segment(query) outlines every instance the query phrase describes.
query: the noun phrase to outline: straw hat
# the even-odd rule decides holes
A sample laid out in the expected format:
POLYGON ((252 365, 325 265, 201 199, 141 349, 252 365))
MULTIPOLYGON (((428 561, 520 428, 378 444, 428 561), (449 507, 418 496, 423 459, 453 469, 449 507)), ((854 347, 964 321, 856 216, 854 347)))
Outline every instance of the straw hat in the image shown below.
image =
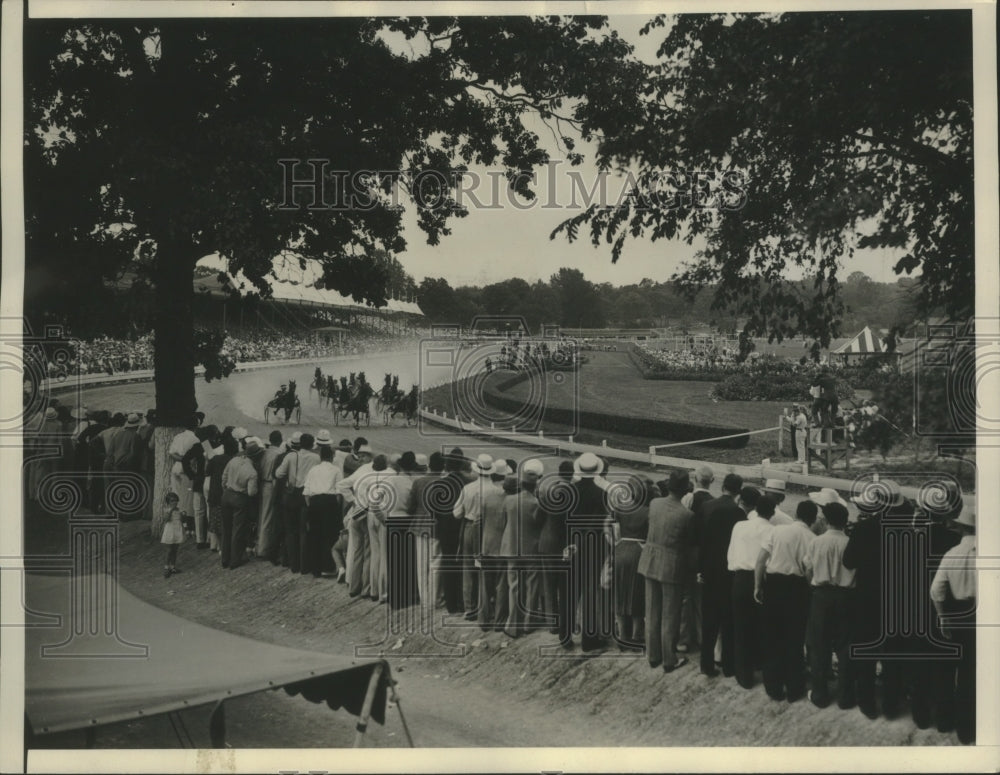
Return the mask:
POLYGON ((128 415, 124 427, 128 428, 132 428, 137 427, 140 423, 140 418, 139 414, 133 412, 128 415))
POLYGON ((766 479, 764 486, 764 491, 781 495, 786 494, 786 481, 779 479, 766 479))
POLYGON ((232 433, 232 437, 237 441, 241 441, 245 439, 249 436, 249 432, 245 428, 241 427, 236 427, 232 433))
POLYGON ((57 419, 58 415, 57 410, 51 406, 46 409, 44 416, 46 420, 53 420, 57 419))
MULTIPOLYGON (((291 435, 289 440, 289 444, 294 447, 298 447, 300 445, 302 433, 297 431, 291 435)), ((235 438, 235 431, 234 436, 235 438)))
POLYGON ((429 464, 429 459, 427 455, 422 453, 415 454, 415 466, 417 471, 427 471, 429 464))
POLYGON ((591 452, 584 453, 574 460, 574 473, 577 478, 593 478, 597 476, 602 472, 603 465, 599 457, 591 452))
POLYGON ((328 446, 332 445, 332 438, 330 432, 324 428, 317 431, 315 439, 315 444, 322 446, 328 446))
POLYGON ((838 503, 846 508, 848 507, 848 503, 842 499, 837 491, 832 488, 823 488, 818 491, 810 492, 808 495, 810 499, 818 505, 822 506, 834 503, 838 503))
POLYGON ((495 472, 495 467, 493 458, 488 454, 485 453, 478 455, 472 466, 473 470, 480 476, 487 476, 495 472))
POLYGON ((538 459, 533 458, 524 462, 521 466, 521 473, 526 476, 539 477, 544 473, 544 464, 538 459))

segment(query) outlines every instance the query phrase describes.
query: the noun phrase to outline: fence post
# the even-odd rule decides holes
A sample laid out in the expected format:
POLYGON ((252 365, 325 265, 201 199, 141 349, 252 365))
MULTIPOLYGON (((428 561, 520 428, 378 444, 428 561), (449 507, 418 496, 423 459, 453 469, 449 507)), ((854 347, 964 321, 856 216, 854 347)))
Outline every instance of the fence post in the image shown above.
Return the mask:
POLYGON ((656 447, 651 445, 648 450, 649 454, 649 461, 650 465, 655 465, 655 461, 656 447))
POLYGON ((784 414, 779 415, 778 424, 778 453, 783 454, 784 426, 784 421, 785 417, 784 414))

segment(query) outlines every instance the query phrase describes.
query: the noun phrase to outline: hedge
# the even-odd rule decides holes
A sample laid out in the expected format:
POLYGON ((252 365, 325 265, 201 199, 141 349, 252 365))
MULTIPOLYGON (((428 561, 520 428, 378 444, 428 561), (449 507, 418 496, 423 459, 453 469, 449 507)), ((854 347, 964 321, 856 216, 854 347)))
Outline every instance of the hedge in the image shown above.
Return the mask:
MULTIPOLYGON (((523 401, 504 395, 503 391, 527 377, 521 375, 517 378, 494 384, 484 383, 482 394, 484 399, 490 406, 503 412, 523 414, 527 412, 534 417, 541 415, 542 423, 621 433, 635 436, 653 438, 666 442, 685 442, 737 434, 747 434, 749 429, 698 423, 632 416, 546 405, 541 413, 537 407, 529 407, 523 401)), ((728 449, 740 449, 746 446, 749 440, 749 435, 739 435, 734 438, 708 442, 704 445, 728 449)))
MULTIPOLYGON (((744 372, 730 375, 712 388, 712 396, 718 400, 741 401, 789 401, 811 403, 810 388, 813 381, 812 373, 791 370, 792 368, 769 371, 760 371, 744 372)), ((838 376, 836 380, 837 396, 842 400, 853 398, 854 390, 846 380, 838 376)))

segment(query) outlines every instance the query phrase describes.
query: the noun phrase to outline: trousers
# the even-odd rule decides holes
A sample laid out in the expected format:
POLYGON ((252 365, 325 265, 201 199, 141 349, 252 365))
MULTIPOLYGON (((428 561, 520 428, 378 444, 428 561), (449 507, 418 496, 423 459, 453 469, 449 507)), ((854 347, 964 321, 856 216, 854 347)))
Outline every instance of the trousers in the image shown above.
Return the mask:
POLYGON ((804 655, 805 639, 809 605, 809 584, 803 576, 769 573, 766 577, 763 597, 764 603, 761 617, 763 646, 763 674, 765 689, 772 697, 786 693, 791 700, 805 696, 806 686, 804 655))

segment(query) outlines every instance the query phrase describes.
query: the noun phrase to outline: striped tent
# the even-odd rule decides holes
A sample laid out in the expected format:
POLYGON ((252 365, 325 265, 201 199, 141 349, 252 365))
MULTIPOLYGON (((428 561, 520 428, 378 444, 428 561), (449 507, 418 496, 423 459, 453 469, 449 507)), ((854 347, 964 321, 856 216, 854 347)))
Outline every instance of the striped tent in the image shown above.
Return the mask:
POLYGON ((887 352, 884 343, 880 337, 872 332, 871 328, 867 326, 864 329, 851 339, 833 351, 833 355, 863 355, 887 352))

